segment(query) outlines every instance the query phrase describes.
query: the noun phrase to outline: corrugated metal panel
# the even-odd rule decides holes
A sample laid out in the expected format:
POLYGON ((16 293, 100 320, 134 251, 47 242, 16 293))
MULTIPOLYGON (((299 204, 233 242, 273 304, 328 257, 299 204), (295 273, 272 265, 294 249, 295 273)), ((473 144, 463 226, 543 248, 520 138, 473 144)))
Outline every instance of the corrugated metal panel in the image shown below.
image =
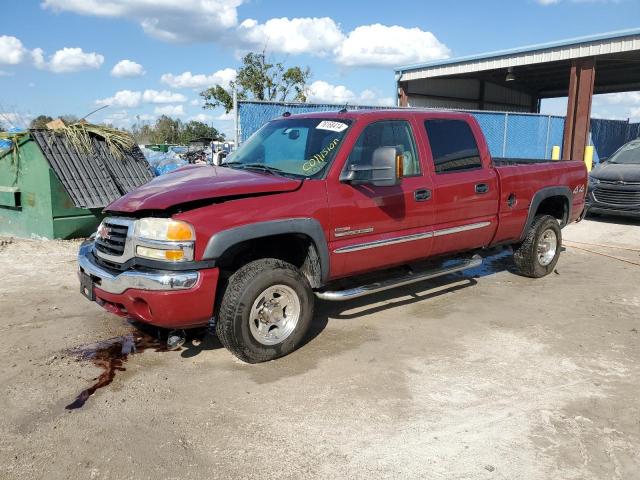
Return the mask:
POLYGON ((92 137, 93 143, 93 154, 81 154, 68 142, 64 136, 49 130, 31 130, 31 134, 59 179, 69 194, 75 206, 82 208, 103 208, 126 193, 151 180, 153 176, 149 165, 141 151, 137 146, 122 159, 116 158, 111 154, 105 142, 97 137, 92 137))
POLYGON ((626 36, 618 36, 614 35, 610 38, 585 39, 582 43, 568 43, 569 41, 523 48, 441 61, 427 64, 401 67, 395 70, 401 73, 400 81, 405 81, 443 76, 454 75, 519 66, 536 64, 587 57, 640 50, 640 29, 627 32, 626 36))

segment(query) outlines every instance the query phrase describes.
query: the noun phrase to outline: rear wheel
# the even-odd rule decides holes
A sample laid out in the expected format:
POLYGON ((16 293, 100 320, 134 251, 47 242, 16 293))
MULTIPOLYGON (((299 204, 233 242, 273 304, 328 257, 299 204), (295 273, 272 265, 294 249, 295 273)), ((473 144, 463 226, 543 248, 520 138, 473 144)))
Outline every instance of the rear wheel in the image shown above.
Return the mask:
POLYGON ((533 222, 527 231, 524 241, 514 247, 514 261, 519 271, 522 275, 534 278, 539 278, 547 275, 553 271, 559 258, 561 247, 561 230, 559 225, 557 219, 549 215, 540 215, 535 217, 533 222))
POLYGON ((220 313, 216 328, 216 333, 222 344, 241 360, 251 363, 265 362, 288 354, 299 346, 310 326, 313 315, 313 293, 305 276, 293 265, 277 259, 268 258, 254 261, 242 267, 231 276, 220 306, 220 313))

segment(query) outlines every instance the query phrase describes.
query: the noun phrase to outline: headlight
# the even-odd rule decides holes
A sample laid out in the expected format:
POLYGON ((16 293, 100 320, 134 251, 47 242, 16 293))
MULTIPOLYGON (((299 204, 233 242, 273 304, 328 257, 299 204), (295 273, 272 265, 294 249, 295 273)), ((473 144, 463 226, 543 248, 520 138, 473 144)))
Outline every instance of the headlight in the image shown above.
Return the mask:
POLYGON ((599 184, 600 182, 600 180, 594 177, 590 176, 588 177, 589 185, 589 186, 593 186, 599 184))
POLYGON ((171 219, 159 218, 144 218, 136 221, 136 238, 165 241, 195 241, 195 234, 192 226, 185 222, 171 219))
POLYGON ((186 222, 163 218, 144 218, 137 221, 135 229, 136 256, 156 260, 176 262, 193 260, 195 235, 193 227, 186 222))

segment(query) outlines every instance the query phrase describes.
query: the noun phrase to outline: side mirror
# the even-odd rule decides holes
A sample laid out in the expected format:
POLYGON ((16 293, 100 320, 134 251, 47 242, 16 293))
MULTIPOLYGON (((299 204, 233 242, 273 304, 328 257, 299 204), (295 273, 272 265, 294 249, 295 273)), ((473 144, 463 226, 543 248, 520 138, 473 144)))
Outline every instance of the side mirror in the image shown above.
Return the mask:
POLYGON ((350 165, 347 171, 341 175, 340 181, 354 185, 361 184, 370 184, 374 186, 395 186, 399 184, 403 176, 403 156, 397 153, 396 147, 385 146, 377 148, 373 153, 371 165, 350 165))

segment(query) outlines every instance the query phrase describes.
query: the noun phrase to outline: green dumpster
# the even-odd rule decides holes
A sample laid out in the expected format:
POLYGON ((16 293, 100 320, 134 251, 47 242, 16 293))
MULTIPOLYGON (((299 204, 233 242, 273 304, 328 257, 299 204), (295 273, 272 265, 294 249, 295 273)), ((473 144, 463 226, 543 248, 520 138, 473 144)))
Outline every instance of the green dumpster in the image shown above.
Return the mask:
POLYGON ((102 145, 100 138, 93 138, 97 151, 92 154, 80 154, 63 136, 47 130, 33 130, 8 137, 17 148, 1 151, 0 156, 0 235, 30 238, 67 239, 87 236, 94 232, 101 220, 104 207, 125 193, 150 180, 153 176, 148 164, 139 149, 123 159, 110 158, 110 151, 102 145))

